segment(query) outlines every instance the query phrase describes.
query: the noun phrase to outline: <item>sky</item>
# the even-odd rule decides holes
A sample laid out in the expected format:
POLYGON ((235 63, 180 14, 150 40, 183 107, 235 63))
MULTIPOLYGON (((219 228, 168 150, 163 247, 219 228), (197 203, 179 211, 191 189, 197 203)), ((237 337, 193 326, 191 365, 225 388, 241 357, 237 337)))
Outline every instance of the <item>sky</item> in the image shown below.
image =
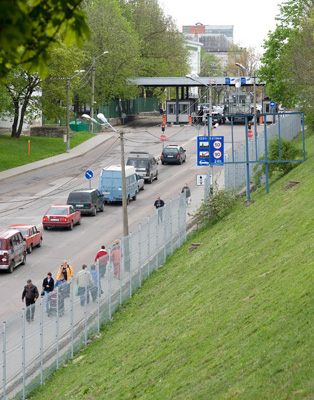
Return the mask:
POLYGON ((274 31, 276 24, 275 18, 279 13, 279 9, 278 5, 287 1, 285 0, 194 0, 190 1, 184 0, 159 0, 159 3, 166 15, 172 16, 181 32, 183 25, 194 25, 199 22, 205 25, 234 25, 234 43, 238 44, 242 47, 252 47, 256 49, 256 52, 262 54, 263 50, 262 48, 263 40, 267 38, 267 34, 269 30, 274 31))

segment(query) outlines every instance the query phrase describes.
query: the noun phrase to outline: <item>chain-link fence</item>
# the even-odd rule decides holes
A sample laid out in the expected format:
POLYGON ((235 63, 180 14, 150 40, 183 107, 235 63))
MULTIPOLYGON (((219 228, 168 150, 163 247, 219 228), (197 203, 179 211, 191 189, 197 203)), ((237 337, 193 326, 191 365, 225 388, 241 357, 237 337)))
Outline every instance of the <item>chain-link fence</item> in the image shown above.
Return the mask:
POLYGON ((73 277, 69 283, 56 282, 54 291, 39 297, 38 302, 2 323, 1 348, 1 381, 2 399, 24 399, 29 392, 41 384, 82 346, 87 344, 89 336, 99 333, 101 324, 110 320, 113 313, 125 300, 131 297, 133 293, 151 273, 165 263, 166 257, 186 241, 186 203, 185 194, 171 200, 140 224, 137 230, 119 240, 104 254, 73 277))
MULTIPOLYGON (((247 161, 256 161, 265 154, 265 148, 269 146, 269 141, 280 137, 284 139, 291 140, 301 131, 302 113, 284 113, 282 114, 276 114, 277 118, 276 122, 270 125, 265 122, 263 131, 248 141, 248 155, 246 149, 246 145, 243 145, 233 152, 234 155, 230 154, 225 155, 225 162, 234 162, 234 164, 225 164, 224 169, 225 190, 236 190, 244 186, 247 180, 247 161)), ((253 170, 255 163, 249 163, 249 176, 253 179, 253 170)))

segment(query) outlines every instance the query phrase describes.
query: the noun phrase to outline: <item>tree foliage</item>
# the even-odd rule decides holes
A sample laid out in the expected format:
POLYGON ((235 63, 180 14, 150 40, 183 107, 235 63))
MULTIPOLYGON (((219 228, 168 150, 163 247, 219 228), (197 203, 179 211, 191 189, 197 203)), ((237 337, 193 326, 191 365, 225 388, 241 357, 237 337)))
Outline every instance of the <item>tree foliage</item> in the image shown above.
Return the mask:
POLYGON ((16 0, 12 2, 11 0, 3 0, 1 3, 0 26, 0 79, 6 77, 11 69, 15 66, 22 65, 29 71, 33 72, 35 71, 41 74, 46 72, 46 65, 51 47, 57 43, 57 36, 61 33, 64 35, 67 42, 75 41, 76 43, 81 44, 83 39, 88 36, 88 29, 84 17, 84 13, 80 10, 81 0, 16 0))

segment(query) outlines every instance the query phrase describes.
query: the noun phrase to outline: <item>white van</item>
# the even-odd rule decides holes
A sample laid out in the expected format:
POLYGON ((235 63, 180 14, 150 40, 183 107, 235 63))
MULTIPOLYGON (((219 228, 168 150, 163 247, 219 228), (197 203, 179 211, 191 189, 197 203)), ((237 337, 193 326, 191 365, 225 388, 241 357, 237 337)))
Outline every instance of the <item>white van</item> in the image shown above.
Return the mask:
MULTIPOLYGON (((121 165, 115 165, 108 167, 101 170, 99 181, 99 185, 98 189, 103 195, 104 202, 108 203, 113 202, 122 202, 122 174, 121 165)), ((137 179, 135 169, 133 166, 125 166, 126 182, 126 189, 127 205, 131 199, 135 201, 136 200, 136 196, 139 191, 137 179)))

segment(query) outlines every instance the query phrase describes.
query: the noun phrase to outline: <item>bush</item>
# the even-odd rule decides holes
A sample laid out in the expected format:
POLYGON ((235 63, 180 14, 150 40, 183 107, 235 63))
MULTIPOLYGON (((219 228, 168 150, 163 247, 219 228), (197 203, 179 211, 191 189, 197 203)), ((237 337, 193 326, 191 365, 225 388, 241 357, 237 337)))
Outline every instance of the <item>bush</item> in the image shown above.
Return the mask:
MULTIPOLYGON (((281 156, 281 160, 294 160, 298 159, 303 158, 302 150, 298 148, 294 142, 280 138, 280 142, 281 156)), ((294 162, 272 162, 268 164, 268 171, 269 179, 276 171, 281 175, 285 175, 300 163, 294 162)), ((269 141, 268 150, 268 161, 274 161, 279 160, 279 138, 277 138, 269 141)), ((254 174, 253 178, 256 186, 259 186, 263 175, 265 175, 266 167, 265 163, 258 164, 253 168, 254 174)), ((265 160, 265 155, 264 155, 258 160, 265 160)))

